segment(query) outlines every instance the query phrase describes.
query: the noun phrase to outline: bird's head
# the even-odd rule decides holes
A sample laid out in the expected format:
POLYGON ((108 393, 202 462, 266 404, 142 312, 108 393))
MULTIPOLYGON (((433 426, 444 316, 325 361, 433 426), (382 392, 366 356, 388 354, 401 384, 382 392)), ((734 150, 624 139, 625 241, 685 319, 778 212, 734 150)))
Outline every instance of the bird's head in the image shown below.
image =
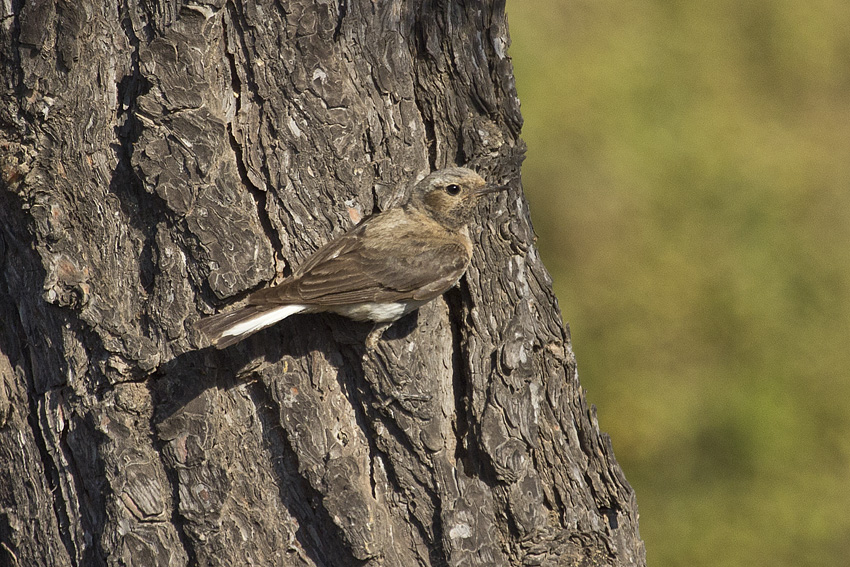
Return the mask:
POLYGON ((439 170, 430 174, 416 184, 407 206, 427 214, 448 228, 459 229, 468 224, 472 218, 476 204, 482 196, 504 190, 508 187, 488 185, 484 179, 472 170, 458 167, 439 170))

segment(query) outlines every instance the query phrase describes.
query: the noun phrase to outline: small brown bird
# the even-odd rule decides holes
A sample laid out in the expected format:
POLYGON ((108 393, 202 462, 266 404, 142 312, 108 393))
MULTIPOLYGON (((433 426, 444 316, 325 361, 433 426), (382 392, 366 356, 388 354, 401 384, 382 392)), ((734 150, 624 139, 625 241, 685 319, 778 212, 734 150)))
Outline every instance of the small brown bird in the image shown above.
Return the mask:
POLYGON ((477 173, 465 168, 450 168, 433 172, 416 184, 406 203, 373 216, 318 250, 291 276, 276 286, 257 291, 248 297, 248 305, 232 311, 210 316, 199 321, 196 326, 220 350, 295 313, 334 312, 355 320, 389 324, 440 295, 453 286, 465 272, 472 256, 472 243, 467 228, 479 199, 484 195, 507 189, 501 186, 489 186, 477 173))

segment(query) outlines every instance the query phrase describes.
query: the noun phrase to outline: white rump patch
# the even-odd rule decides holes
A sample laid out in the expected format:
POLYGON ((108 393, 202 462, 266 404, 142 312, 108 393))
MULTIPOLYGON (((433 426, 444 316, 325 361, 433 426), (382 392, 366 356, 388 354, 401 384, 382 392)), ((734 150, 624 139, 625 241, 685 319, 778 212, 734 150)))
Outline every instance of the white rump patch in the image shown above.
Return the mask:
POLYGON ((223 332, 221 336, 239 336, 252 333, 272 325, 294 314, 304 311, 308 306, 297 304, 291 304, 282 306, 266 312, 258 314, 252 318, 234 325, 223 332))

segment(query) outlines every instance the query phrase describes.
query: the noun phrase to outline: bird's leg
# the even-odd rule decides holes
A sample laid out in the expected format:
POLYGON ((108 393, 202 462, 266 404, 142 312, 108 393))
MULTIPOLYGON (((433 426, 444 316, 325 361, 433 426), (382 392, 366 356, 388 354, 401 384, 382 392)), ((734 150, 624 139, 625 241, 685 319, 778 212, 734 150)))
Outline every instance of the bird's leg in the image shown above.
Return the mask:
POLYGON ((393 322, 388 323, 376 323, 367 336, 365 343, 368 352, 375 351, 377 348, 378 343, 384 332, 393 322))

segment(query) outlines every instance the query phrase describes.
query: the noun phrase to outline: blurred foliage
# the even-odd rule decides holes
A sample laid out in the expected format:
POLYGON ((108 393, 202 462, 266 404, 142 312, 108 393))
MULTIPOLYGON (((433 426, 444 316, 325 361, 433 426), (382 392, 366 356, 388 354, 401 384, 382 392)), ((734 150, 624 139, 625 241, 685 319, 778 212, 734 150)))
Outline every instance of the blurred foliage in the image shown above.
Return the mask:
POLYGON ((522 172, 542 255, 554 278, 565 321, 570 323, 581 380, 637 496, 649 564, 655 567, 759 565, 846 566, 850 555, 850 168, 850 4, 846 0, 718 2, 577 0, 512 0, 507 6, 512 42, 511 50, 525 121, 523 136, 530 149, 522 172))

